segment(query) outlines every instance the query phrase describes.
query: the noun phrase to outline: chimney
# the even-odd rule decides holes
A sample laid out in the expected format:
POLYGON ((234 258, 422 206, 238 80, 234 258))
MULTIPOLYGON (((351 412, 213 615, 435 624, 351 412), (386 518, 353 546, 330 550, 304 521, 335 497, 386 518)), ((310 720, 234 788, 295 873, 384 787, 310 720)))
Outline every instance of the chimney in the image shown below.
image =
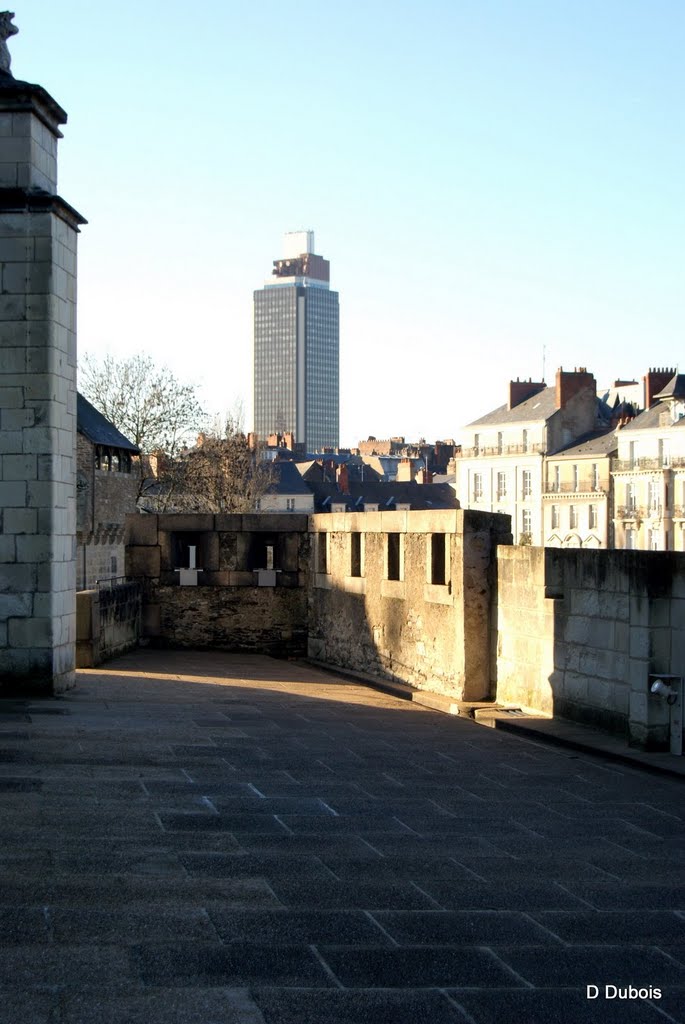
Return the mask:
POLYGON ((518 377, 517 380, 509 382, 509 388, 508 409, 510 410, 546 388, 545 382, 533 382, 531 378, 526 381, 520 381, 518 377))
POLYGON ((587 372, 586 367, 580 367, 571 372, 564 372, 562 368, 558 368, 556 376, 556 409, 564 409, 569 400, 582 391, 591 388, 596 394, 596 383, 593 374, 587 372))
POLYGON ((414 469, 413 460, 409 458, 402 458, 398 465, 397 474, 396 478, 397 482, 411 482, 414 478, 414 469))
POLYGON ((433 476, 432 472, 424 468, 418 470, 416 479, 419 484, 431 484, 433 481, 433 476))
POLYGON ((347 466, 343 464, 337 468, 337 482, 338 490, 343 494, 349 494, 349 478, 347 466))
POLYGON ((644 391, 645 409, 649 409, 655 404, 654 395, 658 394, 669 382, 677 372, 676 369, 662 368, 650 368, 643 379, 644 383, 644 391))

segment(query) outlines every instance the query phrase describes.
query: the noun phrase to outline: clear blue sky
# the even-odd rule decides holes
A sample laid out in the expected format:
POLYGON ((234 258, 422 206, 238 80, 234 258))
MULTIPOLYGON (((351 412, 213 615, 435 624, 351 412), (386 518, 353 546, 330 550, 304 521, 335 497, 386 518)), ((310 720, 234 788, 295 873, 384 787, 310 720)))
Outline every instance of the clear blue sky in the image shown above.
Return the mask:
POLYGON ((341 441, 350 444, 367 435, 458 436, 461 426, 504 401, 509 377, 540 377, 545 356, 548 383, 557 367, 588 366, 600 383, 644 373, 648 366, 681 363, 684 337, 685 5, 681 0, 446 0, 315 3, 147 0, 102 5, 78 0, 16 0, 18 35, 11 40, 14 75, 43 85, 70 114, 60 149, 60 193, 90 221, 80 235, 79 342, 81 352, 146 352, 199 384, 208 410, 221 410, 242 397, 251 426, 252 291, 268 276, 286 230, 315 229, 318 251, 328 258, 341 305, 341 441))

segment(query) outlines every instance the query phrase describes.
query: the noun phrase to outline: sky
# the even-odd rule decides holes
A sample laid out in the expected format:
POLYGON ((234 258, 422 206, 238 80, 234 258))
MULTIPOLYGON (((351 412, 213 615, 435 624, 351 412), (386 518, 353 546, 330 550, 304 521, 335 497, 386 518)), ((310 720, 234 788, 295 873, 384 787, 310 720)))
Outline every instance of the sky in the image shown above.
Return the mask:
POLYGON ((226 1, 120 0, 112 6, 77 0, 18 0, 13 8, 20 33, 10 40, 13 74, 45 87, 70 116, 59 149, 59 194, 89 220, 79 238, 78 344, 81 355, 145 353, 195 385, 209 414, 244 405, 247 429, 252 425, 252 294, 269 276, 286 231, 312 229, 340 296, 341 444, 354 445, 360 438, 404 435, 408 440, 458 438, 462 426, 506 401, 508 379, 553 380, 557 368, 587 367, 601 384, 641 377, 650 366, 679 366, 684 346, 685 3, 678 0, 347 0, 346 4, 226 1))

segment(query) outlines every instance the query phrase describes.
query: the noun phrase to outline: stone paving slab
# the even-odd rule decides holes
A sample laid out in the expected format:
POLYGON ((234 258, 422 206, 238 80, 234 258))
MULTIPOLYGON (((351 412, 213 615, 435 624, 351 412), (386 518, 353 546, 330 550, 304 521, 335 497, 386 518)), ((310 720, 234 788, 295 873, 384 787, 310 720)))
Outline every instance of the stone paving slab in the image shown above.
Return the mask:
POLYGON ((55 701, 0 703, 0 919, 0 1024, 429 1024, 685 1023, 685 806, 681 781, 573 749, 548 747, 521 734, 489 729, 306 666, 259 657, 146 650, 132 653, 99 669, 79 672, 77 688, 55 701), (662 985, 662 999, 587 1000, 585 985, 662 985))

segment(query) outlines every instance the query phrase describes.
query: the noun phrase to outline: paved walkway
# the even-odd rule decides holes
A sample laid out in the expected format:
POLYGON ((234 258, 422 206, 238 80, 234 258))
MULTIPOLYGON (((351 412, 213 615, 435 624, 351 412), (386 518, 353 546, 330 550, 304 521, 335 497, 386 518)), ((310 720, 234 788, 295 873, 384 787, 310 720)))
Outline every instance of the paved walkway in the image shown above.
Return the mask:
POLYGON ((0 703, 0 1024, 489 1024, 685 1022, 685 792, 683 781, 447 716, 318 670, 260 657, 142 651, 79 675, 79 687, 61 700, 0 703), (587 1000, 586 985, 597 985, 600 998, 587 1000), (641 988, 652 998, 618 998, 641 988))

